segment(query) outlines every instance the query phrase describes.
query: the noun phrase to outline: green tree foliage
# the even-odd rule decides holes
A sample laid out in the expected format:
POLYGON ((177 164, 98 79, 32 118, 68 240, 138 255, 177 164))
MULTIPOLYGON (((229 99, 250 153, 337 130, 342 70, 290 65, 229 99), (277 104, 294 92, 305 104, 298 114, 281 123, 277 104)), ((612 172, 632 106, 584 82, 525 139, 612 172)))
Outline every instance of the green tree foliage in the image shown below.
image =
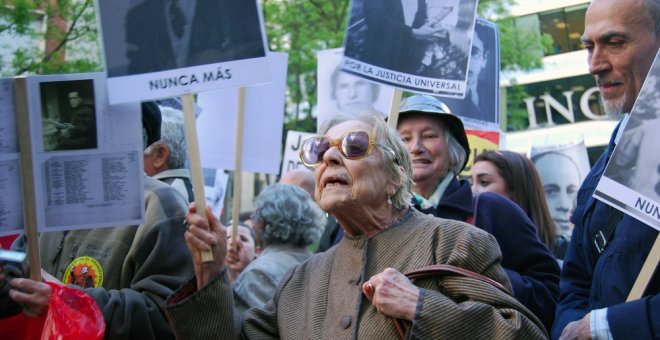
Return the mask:
POLYGON ((21 44, 6 44, 2 46, 3 54, 13 56, 11 65, 0 64, 0 74, 5 76, 29 74, 46 74, 96 71, 100 70, 100 49, 98 43, 98 34, 94 9, 93 0, 0 0, 0 34, 8 40, 15 38, 29 43, 21 44))
POLYGON ((521 29, 515 26, 514 18, 508 18, 497 21, 500 33, 501 70, 531 70, 542 66, 542 59, 545 53, 551 51, 553 41, 551 36, 546 33, 541 35, 538 31, 521 29))
POLYGON ((287 87, 287 122, 286 130, 291 129, 305 131, 314 131, 316 127, 316 120, 312 115, 312 110, 316 104, 317 79, 316 74, 316 53, 324 49, 340 47, 343 39, 345 26, 349 9, 349 0, 261 0, 270 50, 287 52, 289 56, 287 87))
MULTIPOLYGON (((515 26, 515 18, 505 18, 497 22, 499 27, 500 35, 501 70, 504 71, 501 75, 505 75, 506 71, 529 70, 541 67, 544 54, 550 52, 552 48, 553 40, 551 36, 546 33, 540 35, 538 31, 532 30, 525 30, 515 26)), ((506 91, 506 131, 514 131, 523 130, 528 127, 528 114, 526 109, 510 104, 517 103, 521 103, 525 97, 529 97, 522 85, 516 85, 515 79, 509 79, 511 86, 501 91, 506 91)))

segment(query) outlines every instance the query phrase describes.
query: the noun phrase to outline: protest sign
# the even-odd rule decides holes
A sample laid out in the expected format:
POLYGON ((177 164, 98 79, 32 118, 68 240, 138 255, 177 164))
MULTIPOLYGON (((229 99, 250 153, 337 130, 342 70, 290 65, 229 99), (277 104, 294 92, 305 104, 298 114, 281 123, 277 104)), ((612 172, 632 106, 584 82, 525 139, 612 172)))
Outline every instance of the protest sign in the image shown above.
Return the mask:
POLYGON ((218 218, 222 215, 224 202, 226 194, 229 176, 223 169, 212 169, 204 168, 204 184, 206 200, 207 204, 218 218))
POLYGON ((5 235, 18 233, 23 230, 23 216, 20 181, 20 171, 18 147, 18 138, 16 122, 16 113, 14 103, 14 87, 12 78, 2 78, 0 81, 0 236, 5 235))
POLYGON ((570 143, 542 145, 533 145, 530 152, 530 158, 537 169, 542 183, 549 211, 557 230, 557 234, 563 234, 570 238, 573 228, 570 218, 576 203, 578 189, 588 173, 590 168, 587 149, 582 139, 570 143))
POLYGON ((642 87, 625 126, 620 127, 623 131, 618 141, 602 177, 597 186, 594 195, 598 199, 636 218, 654 228, 660 230, 660 154, 657 149, 660 144, 660 90, 660 53, 658 53, 642 87))
POLYGON ((33 213, 25 208, 25 214, 35 218, 34 223, 39 231, 51 231, 140 224, 143 218, 144 206, 141 124, 139 103, 109 106, 106 95, 104 77, 102 73, 58 75, 21 77, 15 80, 16 108, 21 155, 21 173, 24 204, 32 205, 33 213))
POLYGON ((475 24, 475 29, 473 37, 466 85, 467 89, 465 98, 461 99, 452 97, 438 98, 448 106, 452 113, 460 117, 465 125, 478 129, 499 129, 500 119, 499 86, 500 57, 499 34, 497 24, 478 18, 475 24))
POLYGON ((396 1, 384 2, 361 0, 351 1, 351 7, 345 37, 342 70, 381 83, 391 85, 401 89, 425 94, 453 96, 463 98, 467 90, 466 82, 477 4, 477 0, 461 0, 433 1, 422 8, 414 1, 396 1))
POLYGON ((317 96, 318 100, 317 111, 317 127, 320 127, 325 120, 339 113, 352 115, 365 111, 377 112, 386 118, 394 89, 342 71, 341 68, 342 48, 337 48, 319 51, 317 55, 317 96))
POLYGON ((266 55, 266 47, 260 10, 256 0, 235 1, 231 0, 213 1, 177 1, 175 11, 160 0, 147 0, 139 2, 128 0, 98 1, 97 11, 100 23, 108 82, 109 103, 131 102, 169 97, 190 93, 268 82, 270 78, 266 55))
MULTIPOLYGON (((273 75, 273 83, 266 85, 259 85, 246 88, 245 113, 245 122, 243 140, 242 169, 246 171, 277 174, 279 170, 284 113, 287 63, 287 55, 283 53, 269 53, 271 69, 269 72, 273 75)), ((209 168, 217 168, 231 170, 235 169, 236 144, 237 106, 238 90, 233 89, 199 94, 197 102, 202 111, 197 121, 202 166, 209 168)))
POLYGON ((14 153, 18 152, 18 140, 16 122, 16 113, 14 103, 13 78, 0 78, 0 154, 9 153, 14 153))
POLYGON ((284 148, 284 154, 281 168, 280 172, 280 176, 282 176, 288 172, 292 170, 304 167, 300 158, 300 149, 302 142, 306 139, 311 137, 316 134, 311 133, 289 130, 287 134, 286 140, 284 148))
POLYGON ((0 236, 20 233, 24 229, 21 186, 20 167, 18 152, 12 154, 0 154, 0 236))

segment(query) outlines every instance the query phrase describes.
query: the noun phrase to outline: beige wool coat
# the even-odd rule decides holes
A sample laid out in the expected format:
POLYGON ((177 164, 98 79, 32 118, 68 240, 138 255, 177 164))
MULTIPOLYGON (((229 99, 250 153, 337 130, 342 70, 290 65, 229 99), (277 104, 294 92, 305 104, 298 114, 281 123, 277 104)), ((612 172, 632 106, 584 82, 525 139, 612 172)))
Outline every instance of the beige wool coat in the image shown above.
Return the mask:
MULTIPOLYGON (((405 272, 433 264, 448 264, 464 268, 491 278, 510 288, 509 280, 500 265, 500 251, 493 236, 470 225, 461 222, 436 218, 411 209, 401 221, 371 238, 345 236, 340 244, 324 253, 318 254, 290 271, 283 279, 273 299, 262 309, 250 309, 245 320, 240 320, 233 306, 232 291, 225 274, 197 292, 194 280, 185 285, 167 300, 166 312, 178 339, 379 339, 398 339, 392 319, 379 313, 361 291, 362 284, 372 276, 389 267, 405 272)), ((448 278, 440 282, 433 279, 426 279, 415 282, 421 289, 414 320, 406 338, 433 339, 531 339, 547 337, 540 322, 512 297, 470 278, 448 278)))

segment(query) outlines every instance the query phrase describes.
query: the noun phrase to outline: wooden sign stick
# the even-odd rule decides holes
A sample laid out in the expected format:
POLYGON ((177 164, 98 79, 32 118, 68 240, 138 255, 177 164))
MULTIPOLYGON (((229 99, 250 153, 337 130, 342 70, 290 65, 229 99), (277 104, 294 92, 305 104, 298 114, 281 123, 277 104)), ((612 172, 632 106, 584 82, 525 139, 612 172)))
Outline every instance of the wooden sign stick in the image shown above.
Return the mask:
POLYGON ((236 130, 236 148, 234 174, 233 190, 232 207, 232 233, 231 237, 232 243, 236 242, 240 210, 241 187, 242 179, 242 160, 243 138, 244 117, 245 105, 245 87, 240 87, 239 89, 238 112, 236 130))
MULTIPOLYGON (((193 189, 197 211, 202 217, 206 219, 206 201, 205 197, 203 175, 201 165, 198 141, 196 130, 196 120, 194 108, 193 94, 183 94, 182 99, 186 139, 188 150, 193 189)), ((211 250, 201 251, 201 257, 203 262, 213 262, 214 258, 211 250)))
POLYGON ((626 301, 627 302, 635 300, 641 298, 649 283, 655 271, 660 260, 660 233, 655 241, 655 242, 632 288, 626 301))
POLYGON ((36 194, 34 182, 34 172, 32 152, 32 136, 30 130, 26 81, 26 77, 19 77, 14 80, 15 100, 15 105, 16 109, 20 151, 22 195, 24 223, 29 263, 30 279, 37 281, 42 281, 38 235, 37 223, 36 194))
POLYGON ((399 89, 395 89, 393 94, 389 113, 388 118, 388 126, 392 127, 392 128, 396 129, 398 121, 400 104, 402 96, 402 91, 399 89))

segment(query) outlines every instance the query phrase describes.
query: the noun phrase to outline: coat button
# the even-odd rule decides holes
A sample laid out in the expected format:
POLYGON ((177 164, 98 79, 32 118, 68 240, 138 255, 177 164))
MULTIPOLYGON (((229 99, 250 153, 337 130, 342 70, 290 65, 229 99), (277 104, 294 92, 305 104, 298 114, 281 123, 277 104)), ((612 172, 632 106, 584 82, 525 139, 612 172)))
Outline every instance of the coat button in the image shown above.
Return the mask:
POLYGON ((340 322, 341 327, 342 327, 345 329, 349 328, 351 325, 352 321, 352 317, 350 316, 344 316, 340 322))
POLYGON ((362 280, 362 273, 357 273, 349 282, 349 283, 355 285, 359 285, 362 280))

